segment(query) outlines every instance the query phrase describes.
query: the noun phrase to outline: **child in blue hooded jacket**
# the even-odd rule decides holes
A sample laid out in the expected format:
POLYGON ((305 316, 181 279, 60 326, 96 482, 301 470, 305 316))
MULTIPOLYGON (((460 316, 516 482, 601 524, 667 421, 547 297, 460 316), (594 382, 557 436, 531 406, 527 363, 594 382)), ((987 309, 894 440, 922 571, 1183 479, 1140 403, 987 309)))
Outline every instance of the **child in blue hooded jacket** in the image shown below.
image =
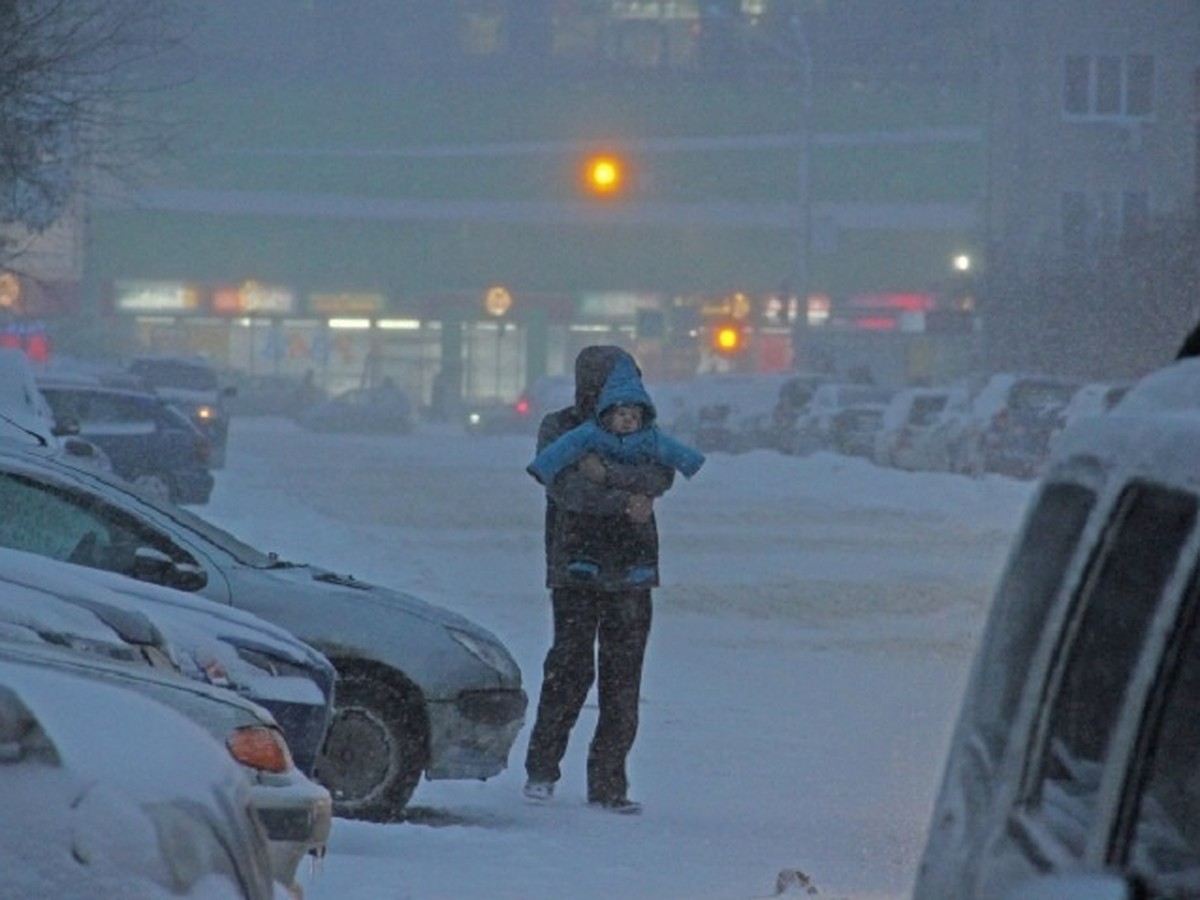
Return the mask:
POLYGON ((580 462, 591 452, 621 463, 657 461, 674 469, 689 478, 696 474, 706 459, 703 454, 662 432, 655 423, 656 410, 632 360, 623 356, 614 366, 601 391, 595 418, 572 429, 544 448, 527 467, 527 471, 543 485, 549 485, 564 468, 580 462))

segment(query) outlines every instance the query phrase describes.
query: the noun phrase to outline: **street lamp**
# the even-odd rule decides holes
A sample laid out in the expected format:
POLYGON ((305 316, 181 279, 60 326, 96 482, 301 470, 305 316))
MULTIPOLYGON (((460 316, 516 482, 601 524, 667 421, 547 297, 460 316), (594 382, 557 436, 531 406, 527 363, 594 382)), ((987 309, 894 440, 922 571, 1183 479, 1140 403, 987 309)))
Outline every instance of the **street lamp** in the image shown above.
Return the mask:
POLYGON ((788 22, 795 42, 800 78, 799 152, 797 179, 797 248, 795 268, 795 289, 799 305, 798 320, 801 324, 806 323, 810 277, 811 223, 812 202, 811 191, 812 101, 813 81, 811 52, 801 16, 796 12, 788 22))
POLYGON ((505 316, 512 306, 512 296, 506 288, 500 285, 496 285, 489 288, 485 293, 483 303, 485 311, 494 319, 496 326, 496 338, 494 352, 495 361, 494 374, 494 392, 498 401, 501 397, 501 387, 502 369, 501 360, 502 340, 505 328, 505 316))
POLYGON ((614 154, 600 154, 588 157, 584 162, 582 175, 585 188, 590 194, 601 197, 617 197, 624 191, 626 180, 626 162, 614 154))

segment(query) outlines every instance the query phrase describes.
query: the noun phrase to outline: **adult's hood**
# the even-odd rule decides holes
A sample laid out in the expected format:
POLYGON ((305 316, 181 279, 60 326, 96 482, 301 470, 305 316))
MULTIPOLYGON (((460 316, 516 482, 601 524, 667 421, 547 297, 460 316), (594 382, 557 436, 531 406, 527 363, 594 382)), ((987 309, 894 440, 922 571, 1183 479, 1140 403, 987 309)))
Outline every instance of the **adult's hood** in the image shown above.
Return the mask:
POLYGON ((575 406, 578 412, 588 418, 595 414, 600 395, 612 371, 618 360, 626 360, 636 371, 636 367, 631 356, 621 348, 614 345, 593 345, 582 349, 577 356, 575 366, 575 406))
POLYGON ((644 386, 638 369, 630 356, 623 353, 613 363, 596 403, 595 414, 598 419, 608 410, 617 405, 638 405, 644 409, 643 427, 648 427, 654 424, 656 411, 649 395, 644 386))

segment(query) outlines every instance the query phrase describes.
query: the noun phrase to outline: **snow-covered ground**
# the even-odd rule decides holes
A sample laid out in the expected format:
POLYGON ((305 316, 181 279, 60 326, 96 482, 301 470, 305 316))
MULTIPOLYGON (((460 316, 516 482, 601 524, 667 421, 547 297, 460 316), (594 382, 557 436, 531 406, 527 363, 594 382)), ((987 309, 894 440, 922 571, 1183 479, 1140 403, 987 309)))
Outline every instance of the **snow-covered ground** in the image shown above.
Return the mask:
MULTIPOLYGON (((521 796, 527 724, 502 775, 483 783, 423 782, 406 823, 388 826, 336 820, 329 857, 303 881, 308 900, 601 900, 747 900, 775 895, 781 871, 800 870, 824 897, 904 897, 911 884, 957 703, 994 581, 1032 486, 1005 478, 902 473, 827 453, 800 459, 764 451, 735 456, 714 454, 693 481, 682 481, 658 505, 664 563, 643 688, 641 728, 630 762, 631 794, 646 805, 641 817, 621 817, 589 809, 584 800, 584 758, 596 711, 589 701, 570 746, 553 805, 531 806, 521 796)), ((532 453, 531 437, 468 437, 453 428, 425 429, 405 438, 311 435, 279 419, 242 419, 233 423, 228 467, 219 473, 213 503, 201 513, 261 547, 411 591, 466 614, 498 633, 522 666, 533 713, 551 621, 542 577, 541 490, 523 470, 532 453)))

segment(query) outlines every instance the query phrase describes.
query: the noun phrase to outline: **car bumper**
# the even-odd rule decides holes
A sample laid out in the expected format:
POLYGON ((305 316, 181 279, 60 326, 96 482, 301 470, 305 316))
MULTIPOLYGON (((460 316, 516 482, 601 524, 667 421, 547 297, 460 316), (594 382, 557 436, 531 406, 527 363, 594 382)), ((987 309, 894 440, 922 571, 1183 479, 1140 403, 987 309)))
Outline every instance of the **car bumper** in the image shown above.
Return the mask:
POLYGON ((276 775, 256 772, 252 775, 251 800, 267 838, 269 859, 273 878, 289 888, 294 886, 299 865, 308 854, 323 855, 328 842, 332 821, 332 801, 328 791, 293 770, 293 774, 276 775))
POLYGON ((432 780, 453 779, 485 779, 496 775, 507 767, 509 752, 524 723, 528 699, 524 690, 465 691, 452 701, 429 702, 430 757, 425 776, 432 780))

